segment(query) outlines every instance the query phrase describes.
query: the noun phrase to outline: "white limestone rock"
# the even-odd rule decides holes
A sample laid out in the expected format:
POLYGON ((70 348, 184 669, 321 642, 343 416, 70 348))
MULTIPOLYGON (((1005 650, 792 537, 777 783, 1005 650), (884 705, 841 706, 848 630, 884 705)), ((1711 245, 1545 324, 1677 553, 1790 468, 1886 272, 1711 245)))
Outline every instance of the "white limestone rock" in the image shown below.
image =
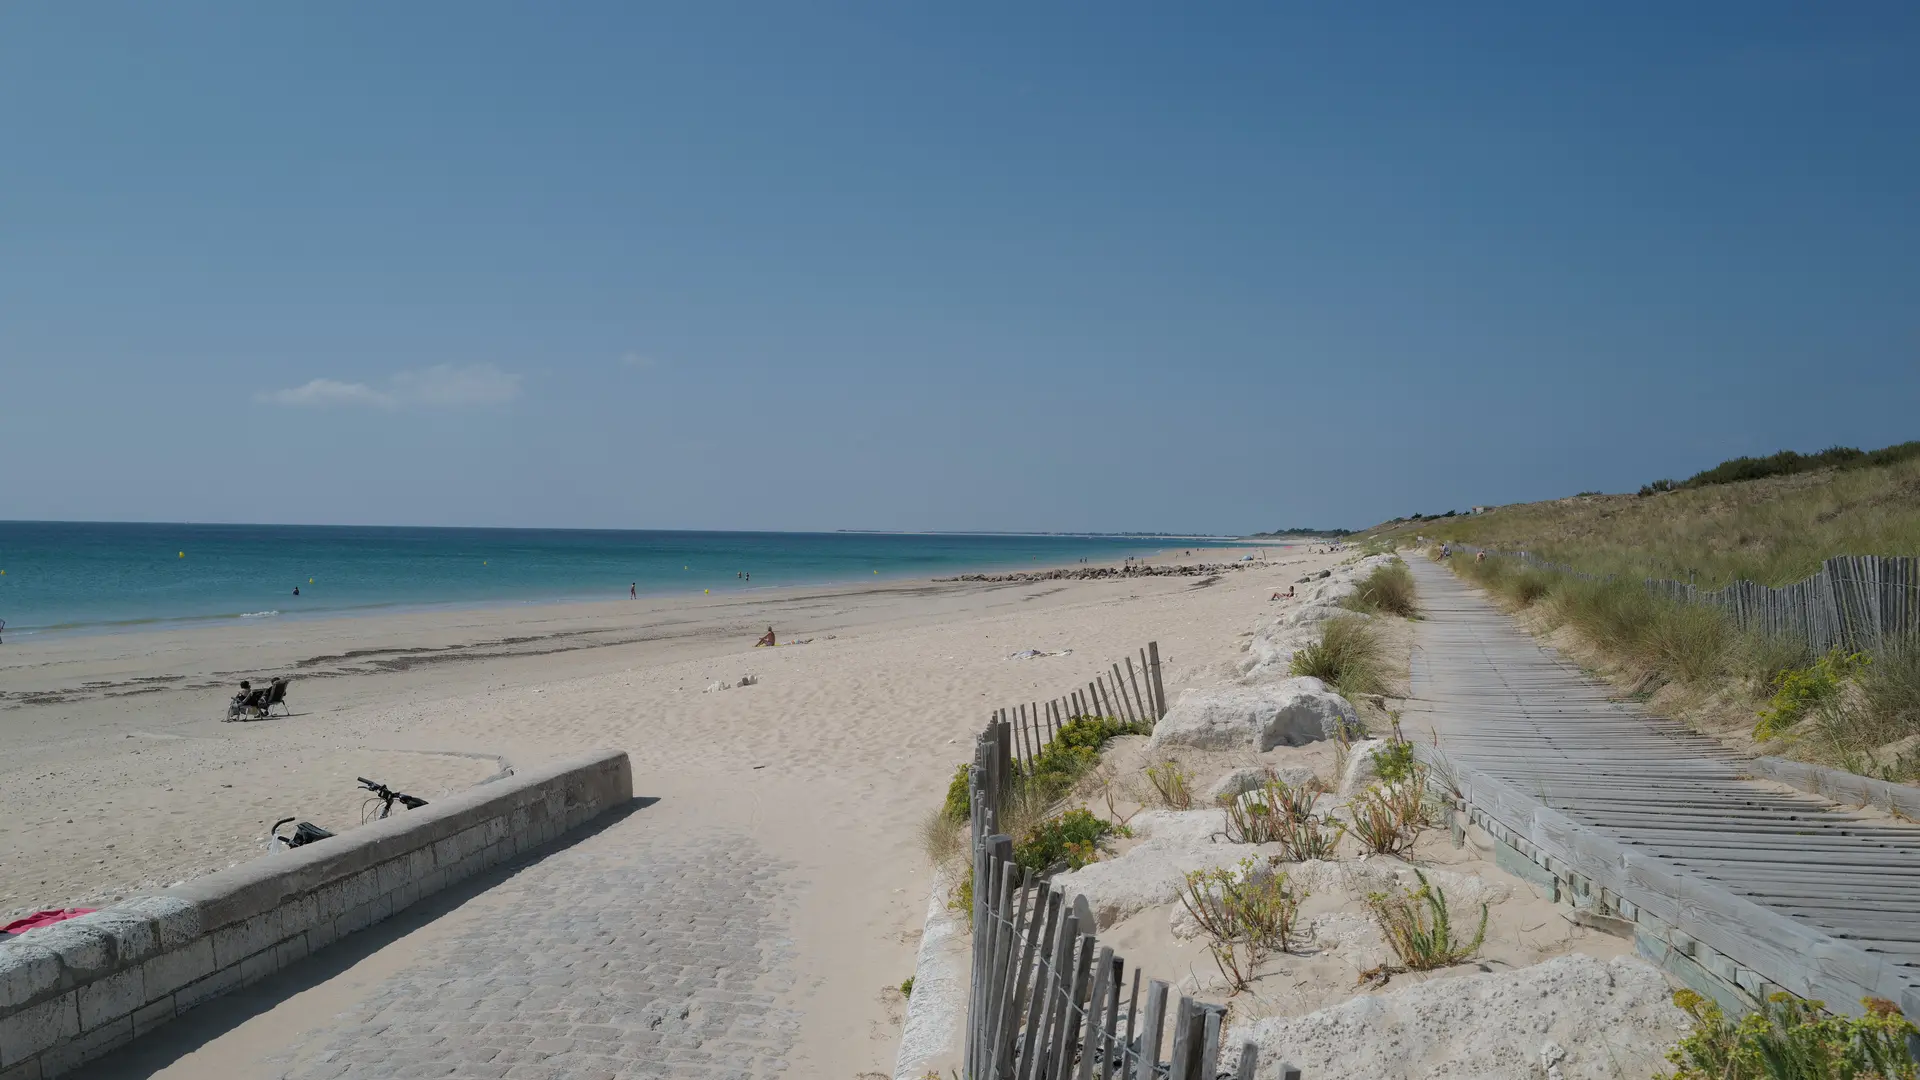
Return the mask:
POLYGON ((1315 774, 1311 768, 1300 766, 1281 767, 1261 766, 1249 766, 1232 770, 1217 780, 1207 791, 1207 801, 1216 805, 1225 800, 1263 787, 1271 774, 1290 786, 1299 786, 1313 779, 1315 774))
POLYGON ((1374 1080, 1385 1077, 1469 1076, 1486 1080, 1538 1080, 1543 1057, 1554 1056, 1553 1066, 1565 1080, 1610 1080, 1618 1076, 1652 1075, 1661 1069, 1663 1051, 1685 1032, 1685 1016, 1671 1004, 1668 986, 1658 969, 1633 956, 1604 961, 1574 953, 1518 970, 1437 978, 1362 996, 1304 1016, 1267 1018, 1234 1028, 1233 1039, 1255 1041, 1262 1063, 1285 1060, 1317 1080, 1374 1080))
POLYGON ((1148 748, 1191 747, 1212 750, 1250 750, 1261 753, 1277 746, 1298 746, 1359 728, 1359 720, 1352 704, 1314 677, 1300 677, 1269 684, 1186 691, 1156 726, 1148 748))
POLYGON ((1226 824, 1220 811, 1149 811, 1132 822, 1137 837, 1145 828, 1148 839, 1121 855, 1054 876, 1054 885, 1070 896, 1085 896, 1100 931, 1149 908, 1178 903, 1188 872, 1230 867, 1259 849, 1241 844, 1215 844, 1201 832, 1211 822, 1226 824))
POLYGON ((1363 739, 1352 743, 1346 769, 1340 781, 1336 794, 1343 799, 1349 798, 1376 780, 1377 774, 1372 757, 1373 752, 1384 747, 1388 741, 1383 739, 1363 739))

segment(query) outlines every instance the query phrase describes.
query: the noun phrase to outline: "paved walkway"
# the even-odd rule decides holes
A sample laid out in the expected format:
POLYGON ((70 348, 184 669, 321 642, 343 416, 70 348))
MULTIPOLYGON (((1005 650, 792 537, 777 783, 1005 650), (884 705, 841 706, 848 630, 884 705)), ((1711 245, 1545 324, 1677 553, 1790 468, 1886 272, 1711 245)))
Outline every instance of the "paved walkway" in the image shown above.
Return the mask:
POLYGON ((215 1003, 79 1074, 100 1079, 150 1075, 301 1080, 396 1080, 417 1077, 553 1080, 672 1077, 743 1078, 779 1075, 798 1030, 799 1018, 776 1003, 793 986, 780 877, 787 871, 740 835, 722 830, 676 834, 649 827, 644 809, 478 887, 444 911, 420 911, 414 925, 367 947, 361 974, 302 965, 237 996, 267 999, 275 1023, 249 1037, 235 1037, 238 1002, 215 1003))
POLYGON ((1920 827, 1842 809, 1824 800, 1746 777, 1738 756, 1675 723, 1610 699, 1608 691, 1542 646, 1446 569, 1418 558, 1411 560, 1427 617, 1420 625, 1407 727, 1410 736, 1432 725, 1448 755, 1677 874, 1690 876, 1881 957, 1904 986, 1920 989, 1920 827))

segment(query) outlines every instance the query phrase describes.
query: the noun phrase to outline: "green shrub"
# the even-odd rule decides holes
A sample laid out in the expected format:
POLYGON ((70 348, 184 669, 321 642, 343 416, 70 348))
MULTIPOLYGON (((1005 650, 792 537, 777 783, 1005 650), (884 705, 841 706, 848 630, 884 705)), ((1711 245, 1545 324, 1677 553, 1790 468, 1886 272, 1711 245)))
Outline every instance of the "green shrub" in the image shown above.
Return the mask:
POLYGON ((1478 929, 1470 941, 1458 938, 1453 932, 1444 892, 1429 884, 1422 871, 1415 871, 1420 884, 1416 890, 1368 894, 1366 901, 1382 931, 1404 968, 1412 970, 1429 970, 1460 963, 1476 954, 1484 940, 1489 914, 1488 905, 1482 904, 1478 929))
POLYGON ((1377 567, 1366 579, 1359 582, 1356 591, 1343 601, 1343 605, 1353 610, 1371 613, 1383 613, 1407 617, 1417 614, 1415 584, 1411 571, 1403 562, 1397 561, 1377 567))
POLYGON ((1323 622, 1321 639, 1294 653, 1289 666, 1291 675, 1317 677, 1350 699, 1369 694, 1380 694, 1387 691, 1383 671, 1383 648, 1378 636, 1364 619, 1351 616, 1338 616, 1323 622))
POLYGON ((1073 809, 1044 820, 1027 829, 1014 845, 1014 859, 1020 865, 1038 873, 1047 872, 1063 864, 1070 869, 1078 869, 1097 861, 1111 837, 1131 835, 1126 828, 1100 818, 1085 809, 1073 809))
POLYGON ((959 765, 951 781, 943 804, 942 813, 949 820, 957 824, 969 821, 971 812, 969 775, 970 765, 965 763, 959 765))
POLYGON ((1120 735, 1143 734, 1140 726, 1109 717, 1086 716, 1069 720, 1058 729, 1053 740, 1033 758, 1025 782, 1053 800, 1065 795, 1079 779, 1098 765, 1100 752, 1108 741, 1120 735))
POLYGON ((915 981, 915 976, 909 976, 899 984, 899 990, 904 998, 910 998, 915 981))
POLYGON ((1776 992, 1764 1005, 1735 1022, 1728 1020, 1718 1005, 1690 989, 1674 993, 1673 1002, 1693 1019, 1692 1030, 1666 1056, 1678 1068, 1669 1080, 1916 1080, 1916 1065, 1906 1046, 1917 1031, 1889 1001, 1865 998, 1866 1015, 1853 1019, 1822 1014, 1823 1003, 1776 992))
POLYGON ((1761 710, 1756 735, 1763 739, 1777 737, 1798 723, 1813 709, 1838 697, 1844 680, 1869 664, 1869 658, 1862 654, 1844 654, 1835 649, 1820 657, 1811 666, 1786 670, 1779 675, 1770 687, 1773 694, 1768 708, 1761 710))

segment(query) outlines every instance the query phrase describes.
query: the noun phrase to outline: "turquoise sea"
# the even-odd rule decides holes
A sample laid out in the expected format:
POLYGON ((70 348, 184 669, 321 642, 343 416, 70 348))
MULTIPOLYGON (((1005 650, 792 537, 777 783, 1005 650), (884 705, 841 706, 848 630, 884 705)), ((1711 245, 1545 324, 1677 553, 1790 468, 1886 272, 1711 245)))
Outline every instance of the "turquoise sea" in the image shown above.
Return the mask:
POLYGON ((1217 541, 1136 537, 976 534, 790 533, 48 522, 0 522, 0 616, 7 634, 146 627, 156 623, 247 618, 282 618, 429 605, 506 603, 626 597, 630 583, 647 595, 854 582, 1069 563, 1084 558, 1102 562, 1163 550, 1216 546, 1217 541))

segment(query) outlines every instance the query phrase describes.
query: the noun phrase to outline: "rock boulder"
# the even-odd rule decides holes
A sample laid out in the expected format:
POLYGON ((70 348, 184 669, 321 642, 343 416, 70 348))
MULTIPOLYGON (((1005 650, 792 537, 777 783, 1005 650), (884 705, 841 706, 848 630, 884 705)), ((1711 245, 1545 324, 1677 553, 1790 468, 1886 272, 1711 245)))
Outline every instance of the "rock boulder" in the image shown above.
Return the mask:
POLYGON ((1263 685, 1187 691, 1158 723, 1148 745, 1153 749, 1184 747, 1213 750, 1250 750, 1261 753, 1277 746, 1295 746, 1333 737, 1341 731, 1359 729, 1359 719, 1352 705, 1317 678, 1299 677, 1263 685))

